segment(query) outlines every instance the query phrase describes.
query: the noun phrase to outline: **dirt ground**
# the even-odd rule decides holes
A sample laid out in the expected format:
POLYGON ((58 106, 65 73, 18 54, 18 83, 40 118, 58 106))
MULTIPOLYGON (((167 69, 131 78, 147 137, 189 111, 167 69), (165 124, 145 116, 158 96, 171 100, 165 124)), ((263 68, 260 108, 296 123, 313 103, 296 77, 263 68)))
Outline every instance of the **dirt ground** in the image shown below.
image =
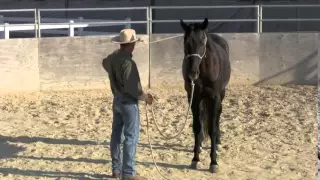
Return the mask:
MULTIPOLYGON (((201 154, 200 170, 192 170, 188 167, 191 163, 193 146, 192 121, 190 115, 189 124, 180 137, 170 141, 163 141, 152 122, 151 129, 152 141, 157 162, 162 172, 172 179, 184 180, 188 179, 199 180, 209 179, 222 180, 251 180, 255 179, 304 180, 316 179, 317 173, 317 123, 316 119, 317 87, 303 86, 265 86, 261 87, 232 85, 228 88, 221 118, 222 146, 218 155, 218 173, 213 175, 208 172, 210 160, 209 155, 209 142, 204 143, 205 149, 201 154)), ((94 90, 90 91, 52 92, 0 96, 0 179, 6 180, 17 179, 21 180, 36 179, 108 179, 111 169, 109 145, 111 132, 112 116, 111 110, 112 96, 103 90, 94 90)), ((159 99, 154 106, 157 119, 163 130, 168 135, 176 133, 182 127, 187 107, 186 95, 183 89, 179 88, 171 89, 158 88, 149 91, 157 95, 159 99)), ((137 154, 137 170, 141 175, 157 180, 162 179, 153 164, 148 144, 144 103, 141 106, 141 134, 137 154)))

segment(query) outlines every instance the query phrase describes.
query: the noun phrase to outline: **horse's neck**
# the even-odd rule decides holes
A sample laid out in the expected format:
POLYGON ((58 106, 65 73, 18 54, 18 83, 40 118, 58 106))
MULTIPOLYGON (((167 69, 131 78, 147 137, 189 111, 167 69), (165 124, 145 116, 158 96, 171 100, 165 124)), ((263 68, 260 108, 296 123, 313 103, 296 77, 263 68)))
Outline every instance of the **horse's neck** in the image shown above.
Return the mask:
POLYGON ((211 44, 211 47, 207 47, 206 55, 200 65, 200 73, 202 78, 212 81, 214 81, 219 77, 221 68, 220 66, 221 66, 219 55, 214 48, 213 49, 211 44))

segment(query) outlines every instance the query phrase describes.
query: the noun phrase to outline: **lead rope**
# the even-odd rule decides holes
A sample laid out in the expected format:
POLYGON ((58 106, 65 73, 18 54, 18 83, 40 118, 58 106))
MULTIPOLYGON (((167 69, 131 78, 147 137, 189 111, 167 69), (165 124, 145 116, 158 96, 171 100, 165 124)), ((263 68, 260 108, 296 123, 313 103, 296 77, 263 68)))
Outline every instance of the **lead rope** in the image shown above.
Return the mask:
MULTIPOLYGON (((187 110, 186 117, 183 128, 174 136, 165 136, 160 130, 157 123, 153 109, 153 106, 151 106, 151 108, 153 119, 157 128, 157 129, 161 135, 164 139, 169 140, 178 137, 183 131, 187 123, 189 112, 190 107, 191 109, 193 99, 194 91, 194 87, 195 85, 193 81, 191 81, 192 90, 191 93, 191 97, 188 109, 187 110)), ((165 179, 169 180, 169 178, 162 174, 158 166, 157 165, 156 161, 154 157, 153 150, 151 142, 151 140, 149 132, 149 120, 148 116, 147 107, 148 105, 146 104, 145 108, 146 112, 147 128, 147 132, 150 149, 153 161, 154 164, 159 174, 165 179)))

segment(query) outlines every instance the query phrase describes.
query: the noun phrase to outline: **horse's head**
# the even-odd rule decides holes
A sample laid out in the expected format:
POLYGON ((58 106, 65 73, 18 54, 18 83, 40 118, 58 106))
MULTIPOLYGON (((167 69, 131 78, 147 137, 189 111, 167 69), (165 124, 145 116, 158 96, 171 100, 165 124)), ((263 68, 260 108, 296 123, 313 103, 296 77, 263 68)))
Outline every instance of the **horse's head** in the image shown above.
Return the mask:
POLYGON ((200 74, 200 70, 199 70, 201 62, 206 55, 206 51, 207 37, 206 33, 208 25, 208 20, 206 17, 205 20, 201 23, 192 23, 188 25, 182 20, 180 20, 181 27, 183 28, 184 32, 184 50, 185 56, 184 60, 186 64, 186 71, 187 75, 192 81, 198 79, 200 74))

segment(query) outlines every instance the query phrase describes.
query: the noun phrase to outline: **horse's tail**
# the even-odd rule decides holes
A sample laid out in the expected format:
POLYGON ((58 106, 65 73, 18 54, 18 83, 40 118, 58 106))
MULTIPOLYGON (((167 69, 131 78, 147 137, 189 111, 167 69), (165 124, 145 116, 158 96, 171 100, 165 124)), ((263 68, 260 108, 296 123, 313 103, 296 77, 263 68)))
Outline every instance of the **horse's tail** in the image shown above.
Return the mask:
POLYGON ((208 107, 209 103, 208 105, 209 102, 205 99, 203 99, 200 103, 200 116, 201 120, 199 121, 202 121, 202 132, 203 140, 206 141, 208 140, 209 136, 209 114, 208 107))

